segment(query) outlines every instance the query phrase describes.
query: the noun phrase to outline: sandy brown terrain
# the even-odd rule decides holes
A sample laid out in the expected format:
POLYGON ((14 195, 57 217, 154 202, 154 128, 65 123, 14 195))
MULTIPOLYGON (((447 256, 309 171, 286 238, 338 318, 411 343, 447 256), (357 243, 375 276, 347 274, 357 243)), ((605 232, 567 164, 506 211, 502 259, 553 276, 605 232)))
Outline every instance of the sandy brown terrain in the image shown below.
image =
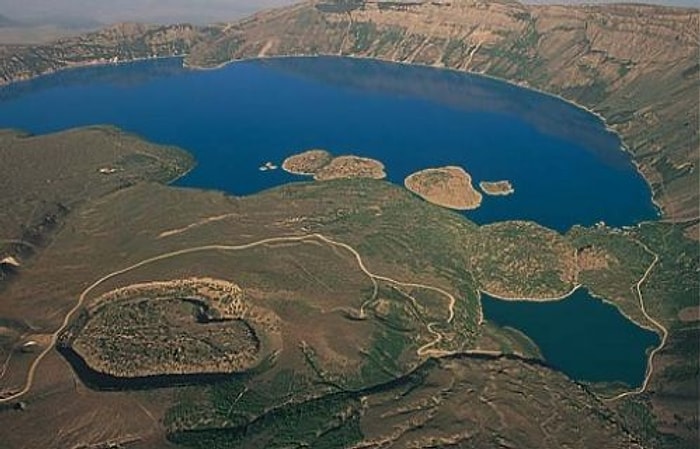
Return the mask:
POLYGON ((318 170, 314 175, 314 179, 320 181, 326 181, 336 179, 364 178, 377 179, 383 179, 387 176, 384 170, 384 166, 381 162, 374 159, 350 155, 345 155, 333 158, 329 163, 318 170))
POLYGON ((282 165, 283 169, 293 174, 306 175, 312 176, 322 168, 330 163, 333 158, 329 151, 323 150, 309 150, 298 154, 293 155, 285 159, 282 165))
POLYGON ((404 182, 407 189, 430 202, 445 207, 458 210, 470 210, 478 208, 482 201, 482 195, 473 186, 471 177, 462 167, 448 166, 449 167, 431 168, 419 171, 407 177, 404 182))
POLYGON ((352 155, 334 156, 326 150, 310 150, 290 156, 283 163, 282 168, 290 173, 308 176, 313 176, 314 180, 321 181, 326 181, 338 179, 366 178, 373 179, 384 179, 386 175, 383 163, 374 159, 352 155))
POLYGON ((510 182, 505 180, 503 181, 494 181, 496 182, 483 181, 479 183, 480 188, 485 194, 495 196, 507 196, 515 193, 515 190, 510 182))

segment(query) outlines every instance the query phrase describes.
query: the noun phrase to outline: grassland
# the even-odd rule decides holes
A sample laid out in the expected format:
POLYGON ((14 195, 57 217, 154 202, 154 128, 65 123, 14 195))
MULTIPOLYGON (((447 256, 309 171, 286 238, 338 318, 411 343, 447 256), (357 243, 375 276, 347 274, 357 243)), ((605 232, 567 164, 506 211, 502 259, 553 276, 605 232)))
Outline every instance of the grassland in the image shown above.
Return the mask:
MULTIPOLYGON (((72 130, 52 135, 34 137, 8 129, 0 133, 0 176, 4 181, 0 209, 4 211, 0 216, 0 258, 13 257, 24 266, 38 250, 50 243, 54 235, 63 225, 67 215, 86 201, 95 200, 117 190, 144 182, 169 182, 187 171, 194 165, 191 156, 183 151, 151 144, 113 128, 105 127, 95 127, 72 130)), ((0 288, 2 288, 3 271, 0 266, 0 288)))
MULTIPOLYGON (((427 361, 413 371, 390 382, 368 389, 341 392, 266 412, 253 421, 224 428, 213 428, 190 431, 175 431, 169 438, 188 447, 214 448, 235 447, 287 447, 291 445, 336 448, 361 444, 367 447, 401 447, 461 445, 467 447, 491 448, 513 445, 524 448, 589 447, 627 447, 633 439, 615 421, 611 414, 593 412, 601 406, 585 389, 571 383, 562 376, 537 364, 495 357, 474 358, 457 357, 427 361), (574 420, 578 423, 575 430, 569 425, 574 420)), ((255 405, 244 403, 237 410, 247 410, 255 405)), ((279 384, 286 387, 291 384, 288 378, 279 384)), ((278 385, 267 385, 274 390, 278 385)))

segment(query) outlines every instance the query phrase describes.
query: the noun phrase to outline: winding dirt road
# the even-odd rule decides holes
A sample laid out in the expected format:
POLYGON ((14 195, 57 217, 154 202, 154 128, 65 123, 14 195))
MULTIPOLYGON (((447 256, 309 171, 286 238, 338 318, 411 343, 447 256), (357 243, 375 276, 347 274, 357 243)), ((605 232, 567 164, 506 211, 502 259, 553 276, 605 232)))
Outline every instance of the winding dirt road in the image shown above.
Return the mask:
MULTIPOLYGON (((359 307, 359 318, 366 318, 365 307, 377 298, 379 287, 379 280, 400 286, 430 290, 438 293, 448 299, 448 316, 445 323, 452 323, 454 316, 455 296, 440 288, 425 284, 405 282, 371 272, 367 267, 359 252, 348 244, 334 240, 318 233, 308 235, 294 236, 272 237, 241 245, 206 245, 174 251, 149 258, 108 274, 95 281, 80 294, 77 302, 66 314, 60 327, 52 334, 50 344, 40 352, 29 368, 24 387, 19 391, 5 398, 0 398, 0 404, 14 401, 27 394, 32 388, 38 367, 43 359, 53 350, 61 333, 66 329, 72 318, 84 304, 89 294, 104 282, 133 270, 159 261, 193 253, 218 250, 229 251, 243 250, 265 245, 316 240, 346 250, 352 254, 360 268, 373 284, 373 293, 371 298, 367 300, 359 307)), ((657 353, 665 346, 668 336, 668 331, 663 325, 648 314, 643 297, 642 287, 660 260, 659 256, 639 240, 635 241, 649 254, 655 258, 639 280, 632 288, 639 300, 640 308, 643 314, 662 334, 661 344, 650 353, 647 364, 647 371, 643 384, 637 389, 621 393, 604 401, 615 401, 631 395, 641 394, 647 390, 654 368, 653 362, 657 353)), ((442 322, 432 322, 427 325, 428 330, 436 338, 417 349, 417 353, 420 357, 445 355, 446 351, 431 349, 442 341, 443 335, 433 328, 442 322)), ((413 297, 404 292, 408 296, 415 301, 413 297)))
POLYGON ((654 348, 648 357, 646 375, 643 383, 639 388, 629 391, 621 393, 611 398, 603 399, 606 401, 615 401, 628 396, 640 394, 647 390, 654 369, 653 360, 657 353, 665 346, 668 336, 668 330, 662 324, 647 313, 641 288, 646 281, 653 270, 660 260, 659 256, 654 252, 645 244, 638 240, 634 241, 643 248, 646 252, 654 257, 653 261, 647 269, 642 277, 632 288, 638 298, 641 311, 647 320, 657 327, 662 335, 662 339, 658 347, 654 348))
MULTIPOLYGON (((327 244, 342 248, 352 253, 362 271, 372 280, 374 288, 373 298, 378 294, 378 280, 415 288, 424 288, 443 294, 449 299, 448 310, 448 323, 452 321, 454 314, 455 297, 446 291, 439 288, 427 285, 414 283, 407 283, 375 274, 368 270, 361 256, 357 250, 348 244, 336 241, 321 234, 312 234, 299 236, 272 237, 241 245, 206 245, 179 250, 152 257, 133 264, 127 267, 110 273, 98 279, 80 293, 77 303, 66 314, 60 327, 52 334, 50 343, 37 356, 30 366, 24 386, 20 391, 4 398, 0 398, 0 404, 15 401, 28 393, 32 388, 38 367, 41 362, 56 346, 59 336, 68 326, 72 318, 80 309, 91 292, 106 281, 136 269, 159 261, 193 253, 218 250, 219 251, 233 251, 249 249, 260 246, 279 243, 300 242, 312 240, 319 240, 327 244)), ((422 356, 429 352, 429 348, 439 343, 442 339, 442 335, 432 329, 438 322, 428 324, 428 330, 436 336, 435 340, 418 349, 418 355, 422 356)), ((361 307, 359 314, 364 318, 364 312, 363 308, 367 301, 361 307)))

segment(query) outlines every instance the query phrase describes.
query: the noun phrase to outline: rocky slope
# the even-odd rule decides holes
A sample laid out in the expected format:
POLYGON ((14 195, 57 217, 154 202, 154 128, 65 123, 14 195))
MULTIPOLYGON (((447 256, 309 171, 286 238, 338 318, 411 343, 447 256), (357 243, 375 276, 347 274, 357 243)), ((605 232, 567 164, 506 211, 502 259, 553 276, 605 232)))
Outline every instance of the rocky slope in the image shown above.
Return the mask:
POLYGON ((157 57, 183 55, 189 52, 193 45, 216 36, 220 28, 214 27, 197 27, 190 25, 155 26, 139 24, 119 24, 98 31, 75 37, 64 38, 49 44, 31 46, 9 45, 0 47, 0 85, 33 78, 37 76, 68 68, 82 66, 157 57))

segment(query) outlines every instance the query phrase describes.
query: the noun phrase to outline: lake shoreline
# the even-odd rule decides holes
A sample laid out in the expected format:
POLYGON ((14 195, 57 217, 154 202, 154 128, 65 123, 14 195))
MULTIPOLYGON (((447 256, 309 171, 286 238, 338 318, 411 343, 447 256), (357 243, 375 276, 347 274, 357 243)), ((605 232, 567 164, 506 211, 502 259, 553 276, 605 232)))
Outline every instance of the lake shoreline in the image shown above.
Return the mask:
POLYGON ((385 62, 400 65, 422 67, 445 71, 454 73, 471 75, 501 82, 524 89, 539 93, 560 100, 594 116, 602 123, 607 131, 617 136, 621 144, 619 149, 630 156, 631 161, 636 171, 644 180, 650 193, 650 199, 656 208, 657 220, 664 218, 663 208, 655 196, 651 182, 642 171, 640 165, 634 158, 634 154, 629 150, 621 133, 612 127, 602 114, 590 108, 557 94, 539 89, 535 87, 480 72, 456 69, 439 65, 399 61, 389 59, 351 55, 323 54, 300 54, 291 55, 280 55, 274 56, 260 55, 253 57, 235 59, 209 67, 196 66, 188 64, 184 55, 183 59, 183 68, 195 71, 199 70, 203 71, 220 69, 232 64, 262 60, 305 58, 344 58, 385 62))
POLYGON ((108 61, 102 61, 77 64, 42 73, 18 80, 0 83, 0 87, 4 87, 69 70, 113 65, 115 66, 154 60, 179 59, 184 69, 195 71, 207 71, 220 69, 232 64, 263 60, 302 58, 344 58, 362 60, 380 61, 400 65, 422 67, 475 76, 498 81, 514 86, 542 94, 560 100, 594 116, 602 123, 607 131, 617 136, 620 143, 620 150, 629 155, 635 170, 644 180, 650 195, 650 200, 655 207, 656 220, 645 220, 649 221, 656 221, 666 218, 662 206, 656 197, 651 180, 646 177, 639 164, 626 144, 622 134, 611 126, 603 115, 597 111, 557 94, 533 87, 528 84, 521 83, 476 71, 462 70, 441 65, 399 61, 386 58, 369 57, 354 55, 322 54, 323 53, 309 54, 277 55, 271 56, 260 54, 253 57, 234 59, 209 67, 192 65, 187 62, 188 52, 183 54, 151 57, 142 57, 114 62, 108 61))
POLYGON ((534 296, 530 297, 526 296, 520 297, 514 297, 504 296, 492 293, 486 290, 479 290, 480 294, 485 294, 499 300, 514 302, 529 302, 542 303, 555 302, 565 300, 577 291, 582 288, 587 290, 583 284, 578 284, 578 283, 573 286, 571 290, 561 295, 553 296, 534 296))
POLYGON ((577 284, 567 293, 561 296, 549 297, 506 297, 491 293, 485 290, 479 290, 480 300, 483 293, 491 297, 502 301, 511 302, 522 302, 545 303, 563 301, 567 300, 576 292, 581 289, 585 290, 591 297, 601 301, 614 307, 628 320, 641 328, 648 330, 660 335, 659 329, 646 323, 642 323, 630 316, 614 301, 594 293, 590 288, 583 284, 577 284))
MULTIPOLYGON (((525 91, 538 93, 575 107, 593 116, 602 126, 605 131, 615 135, 622 145, 618 148, 631 155, 624 145, 620 134, 612 128, 605 122, 604 117, 592 110, 554 94, 504 79, 476 72, 472 72, 427 64, 419 64, 393 61, 388 59, 373 58, 348 55, 299 54, 283 56, 268 56, 244 58, 228 61, 214 67, 201 67, 188 65, 185 53, 184 55, 137 58, 133 60, 123 60, 116 63, 106 62, 102 64, 91 64, 71 66, 70 69, 81 68, 88 69, 101 66, 122 66, 131 64, 146 63, 159 59, 177 61, 181 67, 189 71, 212 71, 230 65, 241 63, 270 60, 297 59, 317 60, 321 59, 340 60, 344 59, 374 61, 408 67, 420 67, 488 80, 493 80, 504 85, 514 86, 525 91)), ((648 211, 635 211, 635 219, 628 221, 612 220, 615 226, 632 226, 645 222, 653 222, 663 219, 659 205, 652 193, 649 181, 644 177, 639 166, 633 158, 629 158, 628 163, 632 163, 631 168, 645 186, 644 196, 649 202, 648 211)), ((195 182, 191 184, 188 180, 193 172, 200 173, 194 167, 185 174, 171 182, 175 185, 186 187, 203 188, 211 190, 224 191, 235 197, 247 196, 258 191, 265 190, 268 186, 255 191, 241 190, 233 190, 218 186, 198 186, 195 182)), ((576 224, 584 224, 589 223, 581 220, 560 225, 540 221, 536 216, 529 219, 537 221, 562 233, 576 224)), ((474 220, 482 225, 493 221, 489 219, 485 221, 478 219, 474 220)), ((513 219, 516 217, 504 217, 495 221, 513 219)), ((200 160, 197 153, 198 162, 204 164, 205 160, 200 160)), ((601 215, 600 220, 609 221, 601 215)), ((62 71, 57 69, 53 74, 62 71)), ((484 213, 480 210, 478 215, 484 213)), ((34 78, 45 76, 41 75, 34 78)))
POLYGON ((546 302, 528 301, 508 301, 480 292, 480 301, 486 321, 495 325, 516 328, 530 338, 541 351, 548 362, 559 367, 562 372, 579 381, 592 382, 606 382, 621 381, 629 385, 629 391, 635 391, 646 379, 652 349, 658 346, 660 338, 657 332, 641 326, 624 314, 614 304, 592 295, 588 289, 580 289, 582 294, 572 296, 566 301, 555 301, 550 303, 554 308, 541 308, 546 302), (597 372, 590 367, 606 365, 602 360, 615 360, 616 355, 610 351, 624 351, 625 357, 621 357, 619 363, 611 365, 612 371, 608 374, 597 372), (573 347, 567 349, 556 342, 564 335, 573 347), (615 337, 616 344, 602 350, 601 343, 615 337), (581 354, 581 358, 570 358, 569 349, 581 354), (588 335, 593 328, 599 329, 595 336, 588 335), (577 316, 585 317, 578 321, 577 316))

